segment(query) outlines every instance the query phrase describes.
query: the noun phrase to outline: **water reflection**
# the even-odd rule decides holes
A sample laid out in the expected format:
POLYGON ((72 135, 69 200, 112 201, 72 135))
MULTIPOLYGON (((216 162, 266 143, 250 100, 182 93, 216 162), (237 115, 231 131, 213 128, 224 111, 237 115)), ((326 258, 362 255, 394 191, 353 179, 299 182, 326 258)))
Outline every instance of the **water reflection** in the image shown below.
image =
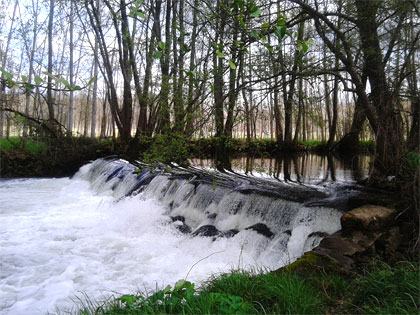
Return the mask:
MULTIPOLYGON (((356 155, 350 158, 346 158, 330 155, 319 155, 312 153, 294 155, 284 155, 279 157, 273 158, 246 156, 237 157, 231 160, 231 167, 232 171, 252 176, 276 178, 278 180, 302 183, 321 184, 327 182, 351 182, 363 180, 368 176, 368 170, 371 157, 368 155, 356 155)), ((214 159, 199 158, 191 159, 191 165, 200 168, 216 168, 216 163, 214 159)))

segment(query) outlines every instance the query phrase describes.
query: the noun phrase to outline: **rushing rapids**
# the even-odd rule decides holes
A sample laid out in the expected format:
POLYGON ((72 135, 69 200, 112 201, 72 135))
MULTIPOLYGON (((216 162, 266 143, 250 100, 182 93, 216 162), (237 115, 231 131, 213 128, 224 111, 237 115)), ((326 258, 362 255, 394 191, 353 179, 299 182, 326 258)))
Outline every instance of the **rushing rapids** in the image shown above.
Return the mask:
POLYGON ((113 293, 120 294, 142 290, 152 290, 186 277, 190 280, 199 282, 214 273, 225 272, 233 268, 249 268, 274 269, 293 261, 318 244, 322 237, 339 230, 341 211, 313 202, 327 198, 326 194, 315 189, 298 185, 263 182, 240 175, 215 173, 196 170, 176 170, 172 172, 140 170, 125 161, 100 159, 82 167, 72 179, 28 179, 0 181, 0 216, 3 222, 0 228, 0 314, 17 314, 54 312, 56 308, 67 309, 74 307, 74 299, 83 299, 84 294, 97 301, 113 293))

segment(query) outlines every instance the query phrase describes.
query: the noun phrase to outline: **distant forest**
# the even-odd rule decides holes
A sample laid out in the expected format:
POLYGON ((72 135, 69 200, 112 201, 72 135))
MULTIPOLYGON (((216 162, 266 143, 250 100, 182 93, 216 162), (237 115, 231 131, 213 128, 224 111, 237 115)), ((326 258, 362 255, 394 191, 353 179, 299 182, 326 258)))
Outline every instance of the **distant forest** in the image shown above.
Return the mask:
POLYGON ((378 169, 383 173, 395 174, 399 166, 397 162, 406 151, 417 151, 419 142, 420 6, 418 0, 286 0, 282 1, 212 0, 65 0, 39 0, 9 1, 2 1, 0 24, 1 87, 0 92, 0 137, 36 135, 40 124, 48 127, 51 132, 84 137, 117 137, 123 141, 162 134, 177 134, 189 139, 207 137, 256 139, 270 138, 287 148, 295 146, 299 140, 323 140, 330 148, 338 141, 349 148, 356 147, 359 140, 375 139, 378 169))

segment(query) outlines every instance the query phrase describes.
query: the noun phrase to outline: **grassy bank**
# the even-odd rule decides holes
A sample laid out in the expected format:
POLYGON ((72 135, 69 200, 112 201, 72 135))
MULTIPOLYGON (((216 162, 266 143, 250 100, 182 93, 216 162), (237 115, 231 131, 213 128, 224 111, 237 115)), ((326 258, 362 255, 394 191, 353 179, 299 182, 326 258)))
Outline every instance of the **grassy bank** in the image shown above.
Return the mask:
POLYGON ((46 139, 40 140, 27 138, 25 145, 20 137, 0 140, 0 177, 52 177, 71 176, 83 165, 92 160, 114 154, 117 150, 112 142, 108 141, 101 141, 84 138, 64 138, 59 141, 51 139, 46 139))
POLYGON ((346 276, 321 274, 309 276, 302 276, 291 273, 272 273, 258 274, 241 271, 235 271, 209 279, 202 287, 197 289, 193 284, 187 281, 180 281, 172 287, 168 287, 150 295, 145 294, 125 295, 112 299, 102 304, 86 303, 78 313, 83 314, 263 314, 319 314, 342 313, 389 314, 418 314, 420 310, 420 283, 419 278, 420 266, 419 262, 400 262, 391 266, 383 263, 379 263, 360 273, 346 276))
POLYGON ((2 151, 23 150, 24 150, 31 153, 38 153, 43 152, 46 148, 47 146, 45 142, 39 141, 32 139, 28 139, 24 144, 24 142, 21 138, 13 137, 14 138, 4 139, 0 139, 0 150, 2 151))

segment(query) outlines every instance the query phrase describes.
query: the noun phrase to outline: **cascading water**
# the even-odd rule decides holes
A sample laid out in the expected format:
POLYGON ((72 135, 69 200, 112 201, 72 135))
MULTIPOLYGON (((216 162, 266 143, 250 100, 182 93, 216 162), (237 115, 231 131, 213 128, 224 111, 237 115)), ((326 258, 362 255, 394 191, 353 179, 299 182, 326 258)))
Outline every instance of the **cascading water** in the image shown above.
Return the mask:
POLYGON ((274 269, 291 262, 316 245, 323 235, 332 233, 339 229, 341 212, 331 208, 306 206, 284 187, 285 198, 276 198, 275 185, 268 191, 259 191, 243 178, 234 179, 235 185, 224 185, 218 174, 209 174, 207 178, 199 178, 193 173, 188 176, 162 174, 145 171, 137 173, 134 166, 122 160, 98 160, 85 166, 71 179, 32 179, 0 181, 0 297, 0 314, 28 314, 54 312, 56 308, 67 309, 76 306, 72 300, 85 294, 91 299, 100 300, 111 294, 133 293, 139 290, 152 290, 174 282, 187 276, 190 281, 199 282, 215 273, 228 271, 233 268, 255 268, 274 269))

